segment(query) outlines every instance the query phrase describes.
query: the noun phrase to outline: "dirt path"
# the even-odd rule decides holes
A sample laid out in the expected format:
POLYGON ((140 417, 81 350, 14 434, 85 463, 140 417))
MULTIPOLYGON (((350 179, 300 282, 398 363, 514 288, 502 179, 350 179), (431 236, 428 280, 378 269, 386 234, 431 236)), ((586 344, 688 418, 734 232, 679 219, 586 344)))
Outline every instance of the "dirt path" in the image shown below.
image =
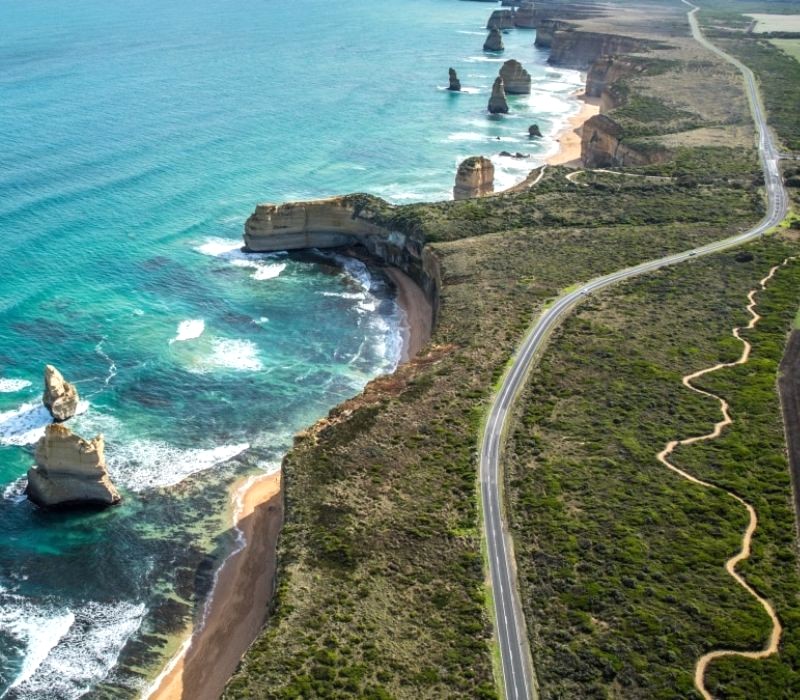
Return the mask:
MULTIPOLYGON (((721 490, 742 505, 748 511, 749 523, 743 535, 741 550, 725 563, 725 569, 748 593, 756 599, 771 619, 772 629, 768 642, 761 650, 745 652, 725 649, 710 651, 699 658, 695 668, 694 684, 706 700, 714 700, 705 686, 705 675, 708 665, 715 659, 727 656, 737 656, 749 659, 763 659, 777 652, 782 630, 780 622, 771 604, 754 590, 736 570, 736 565, 750 557, 752 537, 758 525, 758 518, 755 509, 741 497, 712 483, 704 481, 682 470, 667 459, 678 446, 715 439, 721 434, 724 428, 732 423, 728 404, 723 398, 693 386, 692 381, 700 377, 724 368, 744 364, 749 360, 752 345, 740 335, 741 327, 732 329, 732 335, 743 343, 743 350, 739 359, 697 371, 683 377, 682 383, 691 390, 719 401, 723 419, 715 424, 713 431, 704 435, 669 442, 656 458, 665 466, 689 481, 703 487, 721 490)), ((747 309, 752 318, 745 329, 753 329, 761 317, 755 311, 755 295, 765 288, 778 269, 788 263, 789 258, 780 265, 775 265, 760 282, 758 287, 749 292, 747 309)))

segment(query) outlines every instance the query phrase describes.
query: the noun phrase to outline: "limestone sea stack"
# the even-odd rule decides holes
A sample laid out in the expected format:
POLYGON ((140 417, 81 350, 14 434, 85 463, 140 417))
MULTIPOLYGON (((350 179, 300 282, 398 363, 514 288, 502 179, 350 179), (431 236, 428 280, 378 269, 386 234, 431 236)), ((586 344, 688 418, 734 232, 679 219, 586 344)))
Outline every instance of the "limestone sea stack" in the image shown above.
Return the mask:
POLYGON ((539 127, 538 124, 534 124, 530 126, 529 125, 528 134, 530 138, 540 138, 543 136, 539 127))
POLYGON ((451 67, 449 70, 449 85, 448 90, 453 91, 461 91, 461 84, 459 79, 458 79, 456 71, 451 67))
POLYGON ((65 380, 61 373, 53 365, 46 365, 44 373, 44 382, 45 388, 42 401, 55 420, 60 422, 68 419, 75 415, 78 406, 79 396, 76 387, 65 380))
POLYGON ((522 2, 518 7, 514 15, 514 23, 516 27, 523 28, 536 28, 536 17, 534 9, 534 2, 522 2))
POLYGON ((504 45, 502 39, 502 34, 500 30, 496 28, 492 28, 483 46, 483 50, 486 51, 499 52, 504 50, 504 45))
POLYGON ((488 111, 493 114, 504 114, 509 112, 508 103, 506 97, 503 80, 501 77, 497 77, 494 82, 490 99, 488 105, 488 111))
POLYGON ((458 167, 453 194, 454 200, 464 200, 489 194, 494 191, 494 167, 492 162, 487 158, 480 156, 474 156, 463 161, 458 167))
POLYGON ((85 506, 110 506, 120 502, 121 497, 108 476, 104 452, 104 437, 100 435, 88 441, 72 433, 67 427, 57 424, 47 425, 44 436, 38 441, 35 451, 36 465, 28 470, 26 493, 29 499, 40 507, 49 508, 85 506))
POLYGON ((487 23, 486 28, 490 30, 496 28, 501 30, 504 29, 512 29, 514 26, 514 13, 510 10, 495 10, 490 17, 487 23))
POLYGON ((531 76, 517 60, 512 59, 505 62, 500 70, 500 76, 503 80, 504 88, 507 94, 530 94, 531 90, 531 76))

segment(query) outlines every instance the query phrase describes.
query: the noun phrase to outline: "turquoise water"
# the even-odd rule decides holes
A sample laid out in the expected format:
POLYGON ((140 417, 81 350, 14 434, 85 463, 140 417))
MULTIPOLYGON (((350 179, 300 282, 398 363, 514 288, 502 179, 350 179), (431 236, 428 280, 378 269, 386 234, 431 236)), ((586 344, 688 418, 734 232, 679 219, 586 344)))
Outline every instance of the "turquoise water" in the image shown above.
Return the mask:
POLYGON ((73 699, 85 694, 132 697, 158 667, 160 640, 200 613, 217 567, 236 537, 225 521, 231 483, 244 475, 277 468, 293 434, 363 387, 370 378, 394 368, 400 355, 402 314, 382 273, 328 254, 250 256, 238 250, 243 222, 257 201, 281 201, 363 190, 398 202, 449 197, 456 163, 478 152, 495 158, 502 185, 521 177, 553 148, 554 140, 528 141, 527 126, 536 121, 550 137, 576 107, 568 96, 580 85, 577 72, 548 68, 529 31, 508 33, 506 57, 519 58, 533 74, 534 94, 512 98, 512 115, 490 118, 484 111, 491 83, 502 60, 481 53, 490 5, 452 0, 405 0, 281 3, 272 0, 77 2, 0 0, 0 548, 0 697, 73 699), (81 434, 105 433, 110 473, 126 498, 122 506, 100 513, 43 513, 24 500, 24 476, 48 416, 39 403, 43 364, 52 362, 77 384, 85 403, 69 426, 81 434), (456 68, 466 91, 458 96, 444 91, 449 65, 456 68), (524 162, 498 156, 500 150, 532 154, 524 162))

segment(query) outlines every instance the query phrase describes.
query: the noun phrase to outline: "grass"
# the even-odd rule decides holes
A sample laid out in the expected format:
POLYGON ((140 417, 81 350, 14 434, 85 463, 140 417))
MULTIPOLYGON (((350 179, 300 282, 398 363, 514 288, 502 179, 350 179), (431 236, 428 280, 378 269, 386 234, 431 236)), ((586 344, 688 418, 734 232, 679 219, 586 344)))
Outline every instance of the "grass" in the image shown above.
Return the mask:
MULTIPOLYGON (((742 508, 722 493, 701 489, 666 471, 654 458, 669 439, 704 433, 720 417, 717 403, 687 391, 679 381, 684 373, 737 357, 742 346, 730 337, 730 327, 745 322, 746 293, 771 265, 797 249, 798 244, 774 237, 751 247, 755 259, 739 263, 733 251, 660 272, 588 300, 558 330, 529 387, 511 443, 508 492, 512 498, 512 525, 531 642, 545 697, 697 698, 691 679, 696 658, 710 648, 760 649, 770 630, 764 613, 724 572, 721 565, 736 550, 747 519, 742 508)), ((763 662, 721 661, 712 665, 708 683, 716 698, 795 698, 800 690, 800 614, 791 493, 775 384, 777 365, 799 301, 800 264, 781 270, 772 287, 758 298, 764 320, 749 337, 755 346, 749 365, 703 377, 702 386, 729 399, 736 423, 718 441, 679 448, 674 461, 692 473, 736 491, 755 503, 761 519, 752 559, 740 567, 750 581, 776 604, 787 631, 779 658, 763 662)))
POLYGON ((800 61, 800 39, 773 39, 769 42, 775 46, 784 53, 792 57, 796 61, 800 61))

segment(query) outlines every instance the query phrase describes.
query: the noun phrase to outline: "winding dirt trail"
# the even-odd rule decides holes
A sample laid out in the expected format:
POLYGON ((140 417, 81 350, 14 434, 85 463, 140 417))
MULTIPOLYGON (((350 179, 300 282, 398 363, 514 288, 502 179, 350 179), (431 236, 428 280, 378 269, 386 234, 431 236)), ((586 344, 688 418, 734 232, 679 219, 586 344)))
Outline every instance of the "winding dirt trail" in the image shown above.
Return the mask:
MULTIPOLYGON (((740 335, 741 327, 732 329, 732 335, 743 343, 742 355, 733 362, 719 364, 684 376, 681 383, 691 390, 719 401, 723 419, 715 424, 713 431, 704 435, 669 442, 657 456, 659 462, 688 481, 701 486, 722 491, 742 505, 748 511, 749 523, 743 535, 740 551, 725 563, 725 569, 736 582, 758 601, 772 621, 772 631, 766 645, 760 651, 713 650, 699 658, 695 668, 694 683, 698 690, 706 700, 714 699, 705 686, 705 675, 708 665, 716 659, 727 656, 735 656, 756 660, 765 658, 777 652, 782 630, 780 622, 772 605, 757 593, 736 570, 736 565, 750 557, 752 537, 758 525, 758 518, 754 507, 736 494, 712 483, 701 480, 672 464, 668 458, 678 446, 715 439, 721 434, 724 428, 732 423, 728 403, 723 398, 693 386, 692 381, 702 376, 724 368, 744 364, 749 360, 752 345, 740 335)), ((779 265, 774 266, 760 282, 758 287, 749 292, 747 310, 752 316, 745 330, 753 329, 761 317, 755 310, 755 295, 765 287, 779 269, 790 261, 788 257, 779 265)))

